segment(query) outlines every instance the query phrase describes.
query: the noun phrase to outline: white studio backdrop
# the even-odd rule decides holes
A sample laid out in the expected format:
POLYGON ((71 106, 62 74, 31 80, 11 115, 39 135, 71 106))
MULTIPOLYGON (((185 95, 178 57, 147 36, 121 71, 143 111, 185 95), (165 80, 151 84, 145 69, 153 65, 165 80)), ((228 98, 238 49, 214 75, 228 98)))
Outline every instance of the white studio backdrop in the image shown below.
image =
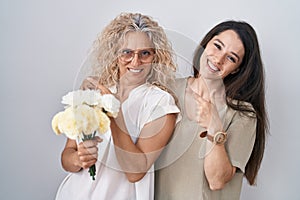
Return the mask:
MULTIPOLYGON (((16 199, 45 200, 53 200, 57 189, 66 174, 60 166, 60 154, 64 146, 65 140, 64 136, 56 136, 51 129, 51 120, 54 114, 63 108, 60 102, 62 96, 73 89, 80 66, 97 34, 114 18, 121 12, 140 12, 151 16, 161 24, 166 29, 175 49, 180 52, 184 62, 191 59, 194 48, 208 30, 218 23, 228 19, 243 20, 248 22, 256 29, 261 47, 263 61, 265 65, 267 82, 267 103, 271 134, 268 138, 265 155, 258 178, 257 186, 251 187, 244 181, 241 199, 246 200, 263 200, 267 199, 278 200, 284 199, 295 200, 300 200, 298 181, 300 177, 300 158, 297 154, 300 145, 299 122, 298 114, 300 110, 298 100, 300 96, 299 88, 300 82, 299 76, 300 72, 298 57, 300 42, 300 22, 299 3, 295 0, 277 1, 271 0, 265 1, 261 0, 243 1, 239 0, 215 1, 186 0, 182 1, 165 1, 155 0, 149 1, 127 0, 104 1, 98 0, 67 0, 63 1, 53 0, 0 0, 0 56, 1 66, 0 70, 1 104, 1 131, 0 150, 1 162, 0 169, 1 177, 0 198, 12 200, 16 199), (185 41, 183 46, 177 42, 185 41), (183 40, 176 37, 183 37, 183 40)), ((179 58, 179 64, 182 70, 186 73, 184 66, 179 58)))

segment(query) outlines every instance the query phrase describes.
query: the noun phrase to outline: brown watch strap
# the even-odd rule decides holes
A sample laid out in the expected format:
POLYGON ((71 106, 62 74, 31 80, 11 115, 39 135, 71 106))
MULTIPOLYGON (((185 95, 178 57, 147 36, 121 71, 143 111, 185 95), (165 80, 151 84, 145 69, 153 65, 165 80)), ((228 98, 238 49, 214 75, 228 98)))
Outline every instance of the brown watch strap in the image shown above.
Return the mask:
POLYGON ((202 138, 207 137, 208 140, 212 142, 213 142, 213 138, 214 140, 213 136, 210 135, 206 132, 208 131, 204 131, 200 133, 200 137, 202 138))

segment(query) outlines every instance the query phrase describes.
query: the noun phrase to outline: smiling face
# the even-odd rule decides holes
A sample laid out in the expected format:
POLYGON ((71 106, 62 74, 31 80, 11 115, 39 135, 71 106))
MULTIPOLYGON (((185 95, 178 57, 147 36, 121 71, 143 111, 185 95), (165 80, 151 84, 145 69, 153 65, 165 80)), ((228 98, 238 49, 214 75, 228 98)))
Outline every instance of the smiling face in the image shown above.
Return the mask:
POLYGON ((133 83, 144 83, 146 80, 146 78, 149 73, 151 69, 151 64, 154 58, 154 52, 153 48, 154 46, 150 40, 146 33, 140 32, 128 32, 125 37, 124 43, 121 47, 120 52, 118 59, 118 65, 120 74, 120 78, 125 78, 133 83))
POLYGON ((236 32, 232 30, 227 30, 222 32, 218 35, 214 36, 207 44, 205 49, 200 59, 200 74, 207 78, 220 78, 224 79, 228 74, 236 72, 243 59, 245 52, 243 44, 236 32))

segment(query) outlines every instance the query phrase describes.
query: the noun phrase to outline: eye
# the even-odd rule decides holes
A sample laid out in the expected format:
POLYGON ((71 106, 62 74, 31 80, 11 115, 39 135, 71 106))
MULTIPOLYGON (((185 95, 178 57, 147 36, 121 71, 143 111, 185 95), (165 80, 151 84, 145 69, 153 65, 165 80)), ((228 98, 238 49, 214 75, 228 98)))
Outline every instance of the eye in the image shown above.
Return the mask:
POLYGON ((127 55, 132 53, 133 51, 129 49, 125 49, 121 51, 122 56, 123 55, 127 55))
POLYGON ((231 62, 236 63, 236 59, 235 58, 231 56, 227 56, 227 57, 231 62))
POLYGON ((140 53, 141 56, 146 56, 151 55, 151 52, 148 50, 142 50, 140 53))
POLYGON ((216 43, 214 43, 214 45, 217 49, 221 50, 221 48, 222 48, 220 44, 216 43))

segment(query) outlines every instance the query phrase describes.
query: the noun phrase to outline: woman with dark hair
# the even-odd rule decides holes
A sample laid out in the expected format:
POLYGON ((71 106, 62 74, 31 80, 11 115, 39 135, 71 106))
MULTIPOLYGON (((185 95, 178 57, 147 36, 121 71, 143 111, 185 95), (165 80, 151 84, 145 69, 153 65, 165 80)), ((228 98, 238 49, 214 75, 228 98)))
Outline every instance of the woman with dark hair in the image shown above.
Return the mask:
POLYGON ((258 171, 260 167, 264 152, 266 134, 268 130, 268 123, 265 106, 264 72, 257 37, 254 29, 247 22, 231 21, 226 21, 217 25, 208 32, 196 50, 193 61, 194 69, 194 77, 177 80, 175 93, 179 101, 183 118, 177 125, 171 140, 156 163, 155 194, 157 200, 208 199, 225 199, 232 200, 239 199, 243 175, 247 179, 250 185, 254 185, 258 171))

